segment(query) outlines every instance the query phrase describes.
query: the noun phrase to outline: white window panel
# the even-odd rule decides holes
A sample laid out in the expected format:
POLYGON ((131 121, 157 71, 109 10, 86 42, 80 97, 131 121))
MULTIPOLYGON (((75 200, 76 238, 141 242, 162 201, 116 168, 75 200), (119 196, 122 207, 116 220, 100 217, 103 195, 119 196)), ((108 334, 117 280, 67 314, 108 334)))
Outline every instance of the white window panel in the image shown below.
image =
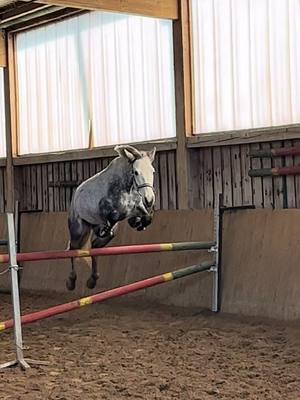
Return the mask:
POLYGON ((46 152, 70 149, 84 148, 88 146, 88 116, 85 110, 85 105, 81 87, 76 42, 79 40, 77 26, 72 20, 62 23, 54 24, 41 28, 17 35, 16 46, 17 75, 19 92, 18 93, 19 105, 18 109, 19 115, 19 154, 46 152))
POLYGON ((5 157, 6 155, 6 142, 5 123, 5 113, 4 92, 4 85, 3 68, 0 68, 0 157, 5 157))
POLYGON ((193 117, 194 133, 203 133, 291 124, 300 122, 300 28, 299 24, 300 14, 300 0, 191 0, 192 71, 193 75, 193 117))
POLYGON ((175 137, 175 113, 172 35, 172 22, 165 20, 120 14, 93 12, 23 33, 17 35, 16 47, 19 94, 19 153, 23 154, 82 148, 88 148, 90 128, 92 130, 95 146, 175 137))

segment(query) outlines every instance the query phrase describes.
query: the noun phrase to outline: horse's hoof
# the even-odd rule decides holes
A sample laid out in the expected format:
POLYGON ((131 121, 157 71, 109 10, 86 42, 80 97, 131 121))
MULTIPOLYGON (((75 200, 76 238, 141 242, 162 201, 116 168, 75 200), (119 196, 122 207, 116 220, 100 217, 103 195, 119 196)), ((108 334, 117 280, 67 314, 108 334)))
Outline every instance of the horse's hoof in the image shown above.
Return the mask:
POLYGON ((68 278, 66 281, 66 286, 69 291, 71 291, 75 289, 76 283, 76 279, 74 279, 68 278))
POLYGON ((98 278, 92 277, 92 276, 87 280, 86 284, 89 289, 94 289, 96 285, 97 281, 98 278))

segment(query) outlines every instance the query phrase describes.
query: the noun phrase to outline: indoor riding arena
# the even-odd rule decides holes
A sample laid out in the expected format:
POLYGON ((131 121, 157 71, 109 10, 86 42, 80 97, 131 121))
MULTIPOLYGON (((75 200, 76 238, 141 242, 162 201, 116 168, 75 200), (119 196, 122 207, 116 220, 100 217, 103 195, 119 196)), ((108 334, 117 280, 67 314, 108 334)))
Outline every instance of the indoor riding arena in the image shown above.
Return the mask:
POLYGON ((300 0, 56 0, 0 0, 0 398, 4 400, 114 400, 131 399, 218 400, 300 400, 300 48, 300 0))

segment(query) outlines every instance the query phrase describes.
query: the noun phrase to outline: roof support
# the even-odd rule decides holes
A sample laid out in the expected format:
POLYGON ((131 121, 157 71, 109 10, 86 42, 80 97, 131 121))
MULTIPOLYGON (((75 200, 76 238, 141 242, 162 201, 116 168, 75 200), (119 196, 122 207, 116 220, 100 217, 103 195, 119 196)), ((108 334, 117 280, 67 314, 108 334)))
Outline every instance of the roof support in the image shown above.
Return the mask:
POLYGON ((7 63, 7 57, 6 46, 5 35, 4 31, 1 31, 0 29, 0 67, 6 67, 7 63))
POLYGON ((109 0, 111 1, 103 0, 40 0, 40 3, 61 6, 77 8, 88 10, 99 10, 115 12, 122 12, 160 18, 171 19, 177 19, 178 17, 177 0, 126 0, 128 1, 120 0, 109 0))

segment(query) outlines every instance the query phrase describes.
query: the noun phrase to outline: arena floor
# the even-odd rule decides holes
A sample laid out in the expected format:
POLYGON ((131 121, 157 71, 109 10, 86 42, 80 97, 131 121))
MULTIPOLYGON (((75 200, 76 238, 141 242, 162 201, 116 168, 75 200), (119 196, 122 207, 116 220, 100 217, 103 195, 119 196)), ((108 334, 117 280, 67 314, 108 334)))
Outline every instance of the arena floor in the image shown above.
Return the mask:
MULTIPOLYGON (((222 314, 216 315, 189 309, 179 309, 142 303, 134 297, 125 301, 115 300, 108 303, 95 305, 24 327, 25 355, 29 358, 45 361, 50 364, 37 366, 24 373, 17 369, 11 369, 0 372, 0 397, 4 400, 40 400, 141 399, 147 400, 160 399, 192 400, 221 399, 249 399, 300 400, 300 325, 268 321, 263 323, 257 319, 243 319, 222 314)), ((22 296, 22 308, 24 312, 45 308, 69 299, 26 294, 22 296)), ((0 363, 13 359, 12 332, 3 332, 0 341, 0 363)), ((10 317, 10 296, 1 294, 1 320, 10 317)))

